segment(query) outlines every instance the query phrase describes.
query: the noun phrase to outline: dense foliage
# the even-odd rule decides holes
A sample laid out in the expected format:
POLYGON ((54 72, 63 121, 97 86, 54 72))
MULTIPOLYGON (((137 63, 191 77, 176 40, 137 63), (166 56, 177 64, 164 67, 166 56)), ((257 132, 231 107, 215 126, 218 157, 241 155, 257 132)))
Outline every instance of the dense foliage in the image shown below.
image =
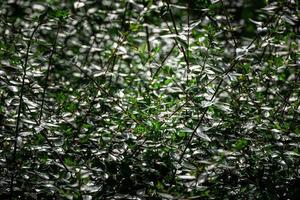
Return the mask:
POLYGON ((237 199, 300 199, 300 100, 300 61, 300 20, 299 3, 295 0, 174 0, 170 1, 136 0, 61 0, 7 0, 0 3, 0 172, 0 199, 237 199))

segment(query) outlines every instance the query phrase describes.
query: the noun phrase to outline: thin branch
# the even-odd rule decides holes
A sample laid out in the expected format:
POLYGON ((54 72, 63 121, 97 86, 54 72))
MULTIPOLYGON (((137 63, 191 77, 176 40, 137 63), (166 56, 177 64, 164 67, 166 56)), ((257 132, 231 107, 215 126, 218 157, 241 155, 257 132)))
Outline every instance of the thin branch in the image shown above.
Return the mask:
POLYGON ((46 74, 45 81, 43 89, 42 100, 40 112, 39 119, 38 121, 40 125, 41 121, 43 113, 43 108, 45 100, 45 96, 48 85, 48 81, 50 73, 51 66, 53 61, 53 56, 56 50, 56 48, 57 40, 60 28, 60 23, 56 33, 55 39, 53 43, 51 53, 49 57, 48 66, 46 74))
MULTIPOLYGON (((178 43, 176 38, 174 38, 175 41, 178 46, 178 47, 183 54, 184 55, 184 59, 186 63, 187 67, 188 70, 189 68, 189 61, 187 56, 185 50, 182 45, 178 45, 180 44, 178 43)), ((170 10, 169 2, 167 2, 167 7, 170 14, 171 18, 175 31, 176 35, 179 36, 179 32, 178 32, 175 20, 171 9, 170 10)), ((166 23, 171 33, 172 33, 172 32, 166 20, 165 21, 166 23)), ((189 74, 189 71, 188 72, 189 74)))
POLYGON ((130 118, 135 122, 138 124, 139 124, 143 123, 132 117, 133 115, 133 114, 126 110, 119 102, 120 101, 114 100, 114 97, 101 86, 95 79, 90 76, 79 66, 74 63, 72 64, 77 68, 87 77, 94 83, 99 90, 103 92, 106 96, 111 97, 114 102, 116 103, 117 107, 118 107, 130 118))
MULTIPOLYGON (((47 143, 50 147, 50 149, 54 152, 56 156, 59 160, 60 162, 66 170, 67 172, 71 173, 69 169, 68 169, 64 163, 64 162, 61 156, 54 150, 54 146, 53 145, 46 134, 42 132, 41 131, 41 135, 45 138, 47 143)), ((24 103, 25 106, 31 115, 32 115, 32 113, 30 109, 26 103, 24 103)), ((40 125, 38 121, 34 118, 33 120, 37 123, 36 124, 40 125)), ((26 113, 25 114, 26 116, 26 113)))
MULTIPOLYGON (((225 13, 226 22, 230 32, 232 34, 232 38, 234 42, 234 48, 236 49, 237 47, 237 42, 234 34, 233 29, 229 20, 229 14, 227 10, 224 5, 223 0, 221 0, 221 2, 223 9, 225 13)), ((234 53, 234 58, 236 55, 236 51, 234 53)))
POLYGON ((174 44, 171 49, 166 56, 165 56, 160 65, 154 74, 152 78, 153 79, 157 76, 159 72, 164 65, 165 61, 166 61, 173 51, 176 45, 177 44, 174 44))
MULTIPOLYGON (((188 0, 188 7, 187 11, 188 17, 187 21, 188 25, 188 29, 187 40, 187 62, 189 58, 190 41, 190 0, 188 0)), ((186 84, 188 85, 189 76, 188 76, 190 71, 189 66, 189 62, 186 63, 188 63, 187 68, 187 77, 186 84)))
POLYGON ((11 200, 13 199, 14 185, 14 180, 15 176, 14 172, 16 167, 16 160, 17 146, 17 142, 19 135, 19 128, 21 119, 21 115, 23 103, 23 99, 25 82, 27 69, 28 63, 29 53, 32 41, 35 33, 42 24, 44 22, 40 21, 36 26, 32 32, 29 39, 25 56, 25 60, 23 68, 23 72, 21 89, 19 97, 19 104, 17 114, 16 126, 15 130, 14 143, 14 147, 12 159, 13 171, 11 176, 10 187, 10 198, 11 200))

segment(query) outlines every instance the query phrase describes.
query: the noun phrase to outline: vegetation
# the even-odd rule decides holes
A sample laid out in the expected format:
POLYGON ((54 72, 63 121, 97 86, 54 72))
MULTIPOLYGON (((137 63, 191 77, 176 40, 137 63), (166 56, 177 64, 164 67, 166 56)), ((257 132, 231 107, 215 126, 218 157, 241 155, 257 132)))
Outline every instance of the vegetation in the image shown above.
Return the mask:
POLYGON ((0 2, 0 168, 0 199, 225 199, 300 199, 300 100, 300 61, 300 21, 299 2, 292 0, 240 0, 236 1, 222 0, 103 0, 87 1, 31 0, 9 0, 0 2))

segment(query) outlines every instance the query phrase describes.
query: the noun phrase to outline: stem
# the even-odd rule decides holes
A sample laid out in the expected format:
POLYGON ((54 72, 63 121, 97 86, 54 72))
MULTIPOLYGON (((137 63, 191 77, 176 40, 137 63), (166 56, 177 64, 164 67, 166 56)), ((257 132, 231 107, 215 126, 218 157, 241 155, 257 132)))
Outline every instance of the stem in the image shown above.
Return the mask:
POLYGON ((45 96, 48 85, 48 81, 50 73, 50 69, 53 61, 53 56, 55 52, 56 48, 57 40, 60 28, 60 24, 59 26, 55 37, 55 40, 52 46, 52 50, 49 58, 47 71, 46 74, 44 86, 43 90, 42 99, 41 108, 40 110, 39 121, 38 121, 40 125, 41 121, 43 112, 43 108, 45 100, 45 96))
MULTIPOLYGON (((188 6, 187 4, 188 8, 187 11, 188 17, 187 21, 188 25, 187 42, 187 61, 189 57, 189 56, 190 36, 190 0, 188 0, 188 6)), ((188 63, 187 68, 187 77, 186 84, 188 85, 189 76, 188 76, 190 71, 189 67, 189 63, 187 62, 188 63)))
POLYGON ((19 103, 17 114, 17 118, 15 131, 14 142, 14 147, 12 159, 12 173, 10 183, 10 195, 9 199, 13 199, 14 185, 15 172, 14 172, 16 169, 16 164, 17 144, 17 140, 19 136, 19 129, 21 117, 21 111, 23 104, 24 87, 25 85, 26 74, 28 63, 29 54, 31 43, 33 39, 35 33, 40 26, 41 26, 42 22, 39 22, 39 23, 34 29, 30 36, 27 46, 27 48, 25 56, 25 60, 23 68, 23 72, 21 89, 19 97, 20 102, 19 103))

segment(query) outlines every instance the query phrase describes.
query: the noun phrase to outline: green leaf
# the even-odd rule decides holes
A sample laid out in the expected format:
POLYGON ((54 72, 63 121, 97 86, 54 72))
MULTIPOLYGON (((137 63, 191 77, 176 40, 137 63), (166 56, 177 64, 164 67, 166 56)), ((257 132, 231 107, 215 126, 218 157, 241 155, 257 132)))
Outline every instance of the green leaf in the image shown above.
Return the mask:
POLYGON ((236 142, 234 145, 234 148, 239 151, 245 149, 248 145, 248 141, 243 138, 241 139, 240 139, 237 141, 236 142))

